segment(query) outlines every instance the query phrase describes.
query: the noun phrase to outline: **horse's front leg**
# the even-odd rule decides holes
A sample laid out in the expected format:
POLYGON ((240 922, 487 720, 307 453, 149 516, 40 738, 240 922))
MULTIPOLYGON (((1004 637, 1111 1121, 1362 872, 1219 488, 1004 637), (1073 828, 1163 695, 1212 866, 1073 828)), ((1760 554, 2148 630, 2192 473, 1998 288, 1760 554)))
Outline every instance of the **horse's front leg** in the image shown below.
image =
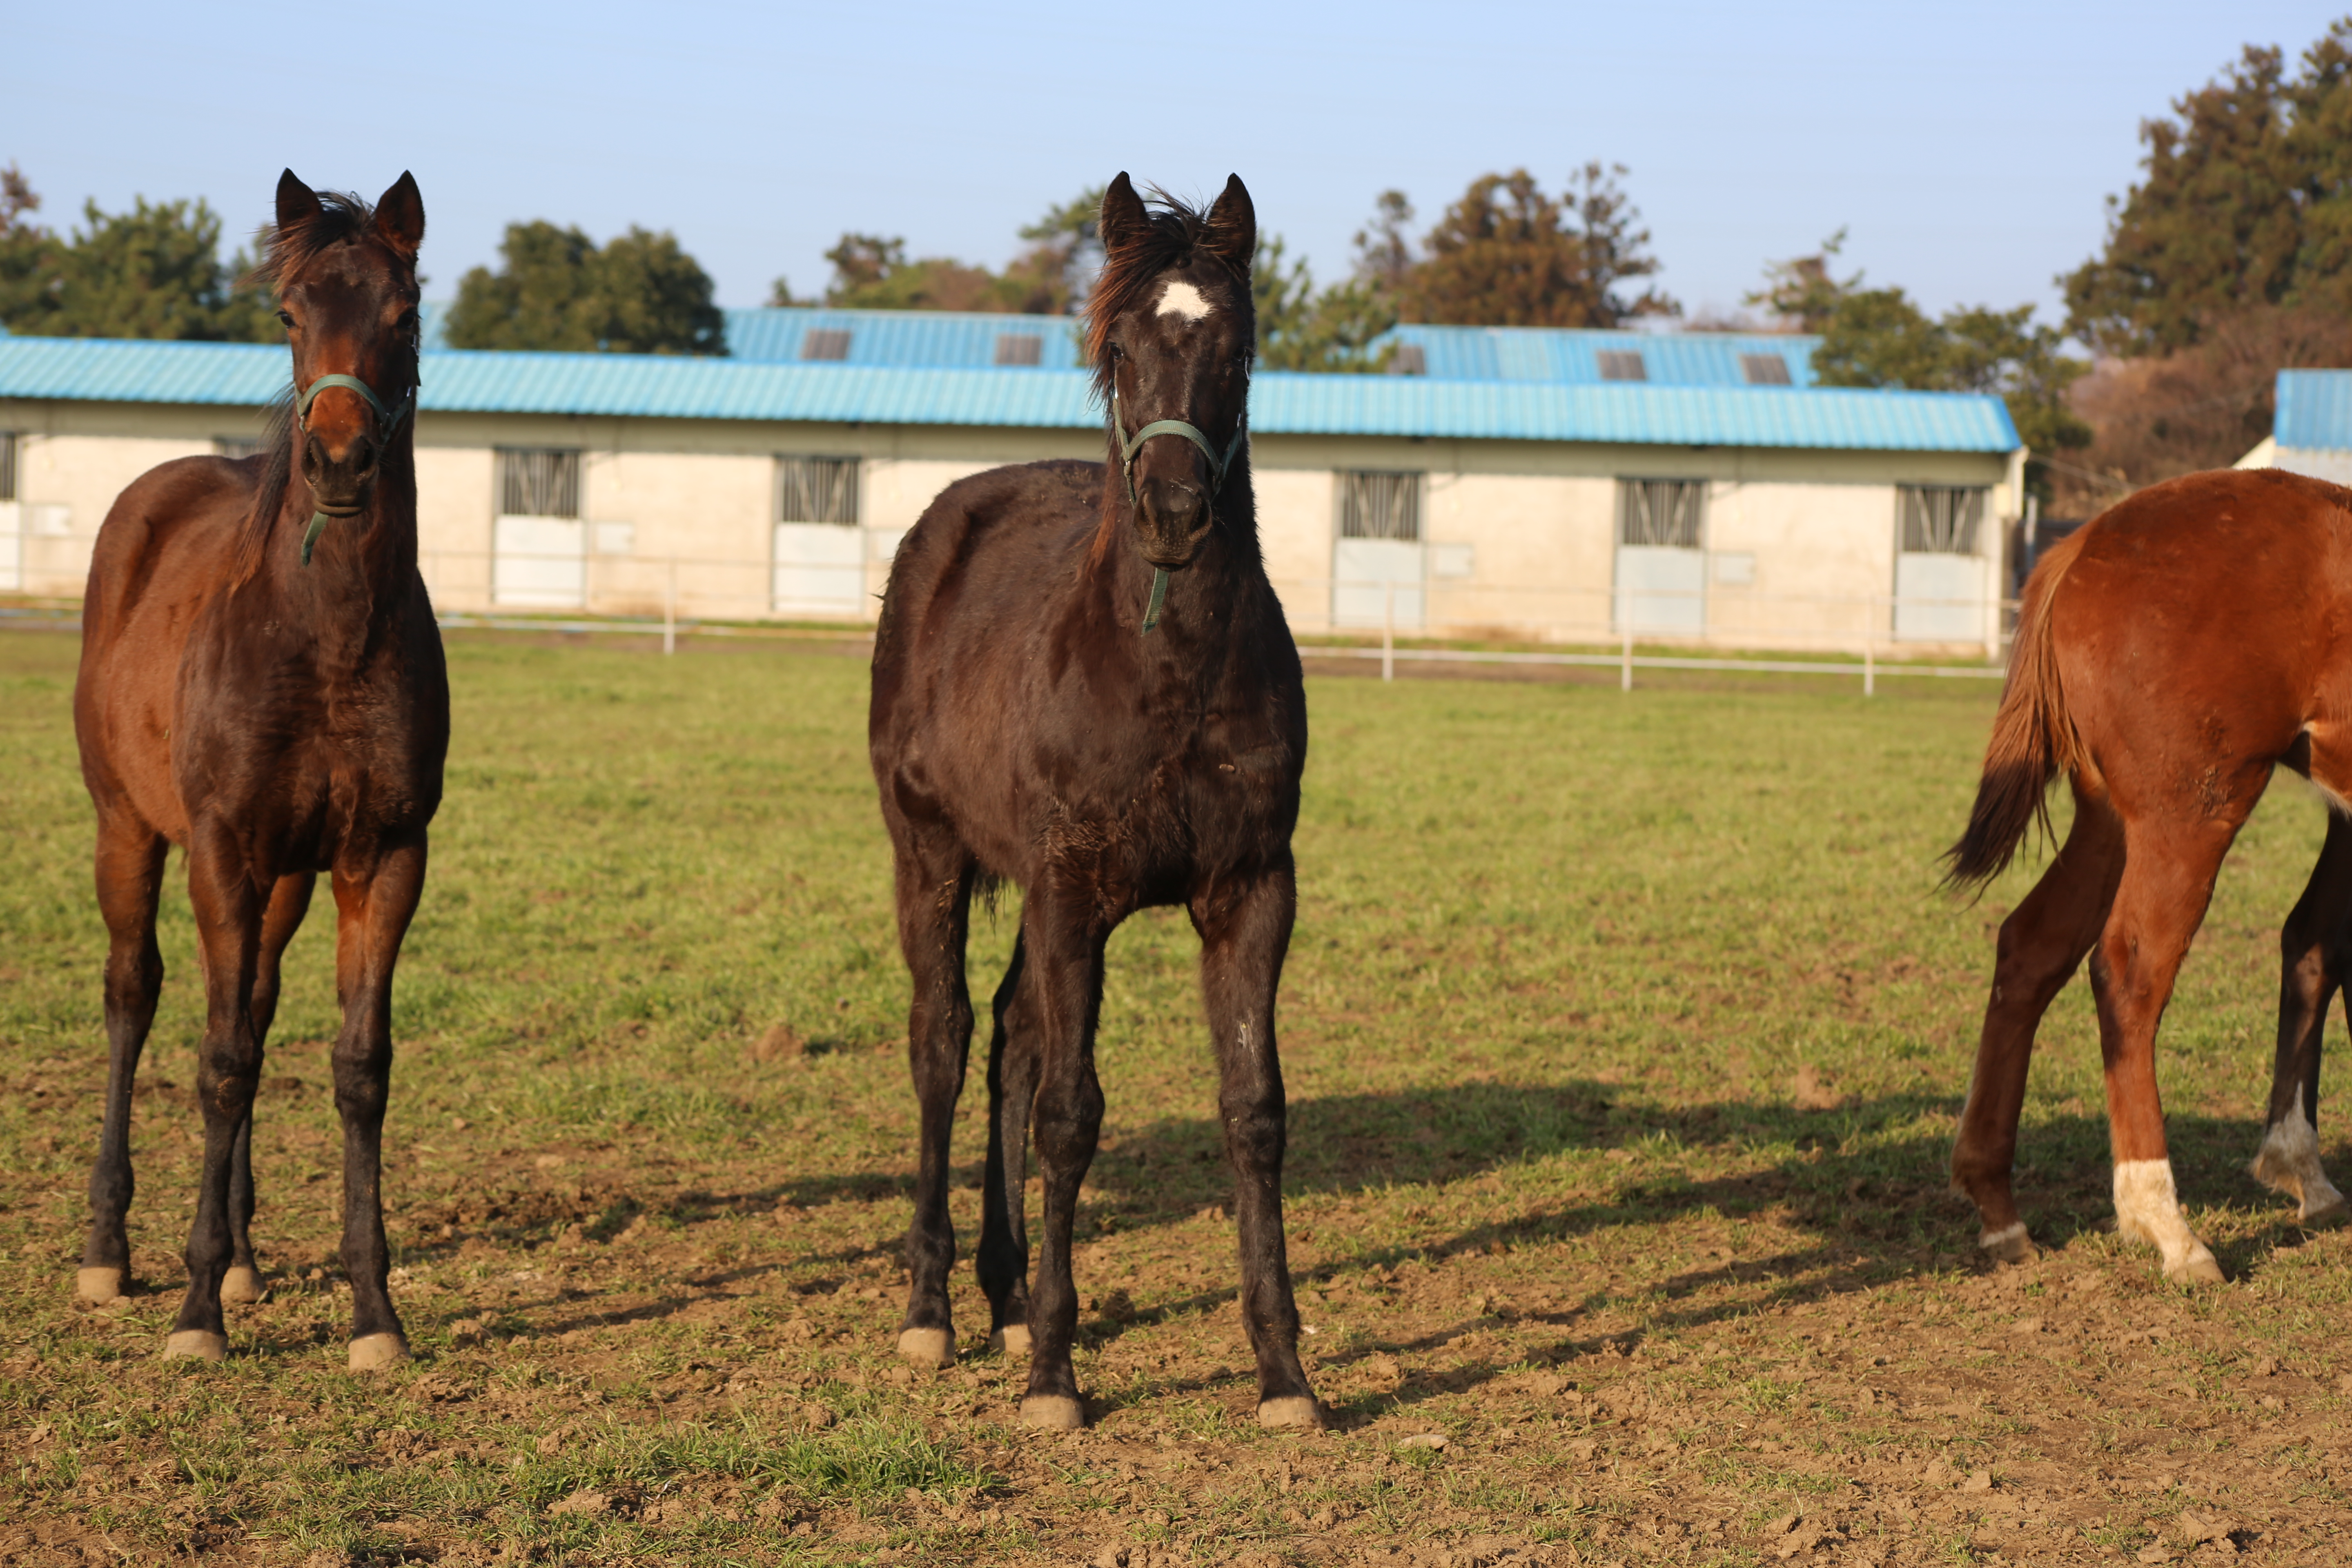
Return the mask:
POLYGON ((265 901, 236 835, 219 823, 195 823, 189 846, 189 888, 203 957, 208 1017, 198 1052, 197 1089, 205 1122, 205 1147, 196 1211, 186 1248, 187 1291, 164 1350, 165 1356, 225 1360, 227 1345, 220 1291, 234 1254, 232 1188, 237 1142, 248 1121, 262 1063, 261 1042, 251 1012, 265 901))
POLYGON ((1086 1424, 1072 1363, 1077 1309, 1072 1269, 1072 1242, 1076 1198, 1097 1145, 1104 1102, 1094 1064, 1094 1042, 1101 995, 1107 931, 1086 891, 1055 889, 1050 874, 1025 896, 1023 933, 1026 1017, 1034 1020, 1033 1125, 1043 1193, 1039 1246, 1028 1320, 1031 1342, 1030 1374, 1019 1414, 1025 1423, 1052 1429, 1075 1429, 1086 1424))
POLYGON ((331 880, 338 910, 337 982, 343 1019, 332 1053, 336 1101, 343 1131, 343 1201, 341 1259, 353 1295, 353 1318, 347 1358, 350 1370, 357 1373, 394 1365, 409 1356, 404 1331, 388 1296, 389 1260, 381 1192, 382 1138, 394 1052, 390 1031, 393 980, 402 942, 421 898, 426 869, 426 838, 422 829, 379 846, 373 856, 338 863, 331 880))
POLYGON ((1326 1421, 1307 1381, 1297 1352, 1299 1321, 1287 1268, 1280 1179, 1286 1138, 1286 1106, 1275 1032, 1275 1001, 1296 910, 1295 871, 1286 861, 1248 884, 1223 884, 1192 903, 1191 913, 1202 940, 1202 983, 1205 1008, 1219 1066, 1221 1121, 1235 1179, 1244 1320, 1257 1365, 1259 1421, 1265 1426, 1321 1427, 1326 1421))

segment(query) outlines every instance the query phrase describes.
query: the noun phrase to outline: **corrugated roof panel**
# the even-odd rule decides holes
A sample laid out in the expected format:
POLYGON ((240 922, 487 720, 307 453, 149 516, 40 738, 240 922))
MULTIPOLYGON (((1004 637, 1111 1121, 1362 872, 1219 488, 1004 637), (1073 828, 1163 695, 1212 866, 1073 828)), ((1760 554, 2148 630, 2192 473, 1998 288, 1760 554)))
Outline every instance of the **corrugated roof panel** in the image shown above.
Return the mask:
POLYGON ((2282 370, 2276 376, 2276 411, 2273 434, 2279 447, 2309 450, 2352 450, 2352 370, 2282 370))
MULTIPOLYGON (((2019 445, 2004 406, 1997 397, 1864 390, 1459 381, 1391 375, 1309 375, 1262 373, 1253 384, 1252 426, 1261 433, 2002 453, 2019 445)), ((1085 371, 1065 368, 914 369, 853 363, 760 363, 667 356, 436 352, 425 356, 421 405, 429 411, 1078 428, 1100 425, 1085 371)), ((0 341, 0 397, 261 405, 286 388, 287 353, 273 346, 20 338, 0 341)))

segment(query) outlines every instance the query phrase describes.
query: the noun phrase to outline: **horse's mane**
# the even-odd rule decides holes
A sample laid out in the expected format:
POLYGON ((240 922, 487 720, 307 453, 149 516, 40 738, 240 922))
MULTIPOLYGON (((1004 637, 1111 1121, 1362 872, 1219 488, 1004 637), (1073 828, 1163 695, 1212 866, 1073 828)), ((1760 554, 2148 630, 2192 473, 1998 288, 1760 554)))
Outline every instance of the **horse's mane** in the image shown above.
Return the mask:
MULTIPOLYGON (((355 194, 320 190, 316 212, 291 226, 267 226, 260 238, 263 258, 240 281, 241 287, 265 286, 274 300, 290 277, 333 245, 355 240, 372 231, 373 207, 355 194)), ((238 544, 234 582, 241 584, 256 574, 265 552, 271 524, 281 506, 292 473, 294 387, 290 383, 270 404, 262 445, 266 457, 261 480, 238 544)))
POLYGON ((1196 248, 1213 259, 1239 282, 1243 307, 1252 317, 1246 341, 1254 341, 1254 310, 1246 268, 1235 268, 1216 247, 1229 237, 1208 214, 1153 185, 1145 195, 1148 226, 1107 246, 1105 263, 1087 298, 1086 349, 1093 368, 1095 395, 1108 408, 1112 388, 1112 367, 1107 350, 1108 331, 1120 315, 1138 303, 1151 282, 1167 270, 1188 260, 1196 248))

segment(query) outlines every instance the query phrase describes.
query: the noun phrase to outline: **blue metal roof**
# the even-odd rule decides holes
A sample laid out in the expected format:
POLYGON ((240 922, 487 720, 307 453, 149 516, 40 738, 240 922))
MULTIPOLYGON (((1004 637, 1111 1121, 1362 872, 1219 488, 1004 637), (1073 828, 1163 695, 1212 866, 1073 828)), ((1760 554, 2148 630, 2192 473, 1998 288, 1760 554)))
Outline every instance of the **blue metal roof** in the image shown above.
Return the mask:
POLYGON ((2275 386, 2276 411, 2273 436, 2280 447, 2310 450, 2352 450, 2352 370, 2283 370, 2277 373, 2275 386))
MULTIPOLYGON (((1261 433, 1881 450, 2007 452, 2020 444, 2002 402, 1991 396, 1851 389, 1440 380, 1425 377, 1264 374, 1252 385, 1252 426, 1261 433)), ((766 363, 688 357, 436 351, 425 354, 421 405, 425 411, 1092 429, 1101 423, 1083 370, 914 368, 845 363, 766 363)), ((260 405, 285 390, 289 374, 287 352, 279 346, 14 337, 0 342, 0 398, 260 405)))
MULTIPOLYGON (((1429 380, 1548 382, 1569 384, 1605 384, 1598 356, 1604 352, 1638 353, 1649 384, 1691 386, 1749 385, 1743 358, 1762 355, 1780 360, 1795 387, 1812 385, 1811 357, 1818 337, 1780 334, 1675 333, 1405 324, 1379 341, 1419 348, 1429 380)), ((808 331, 823 330, 849 334, 845 363, 934 369, 996 367, 1001 337, 1036 337, 1039 370, 1081 366, 1080 324, 1074 317, 787 307, 732 310, 725 311, 728 356, 743 363, 801 363, 808 331)), ((429 302, 423 311, 428 348, 446 347, 441 333, 446 306, 429 302)))

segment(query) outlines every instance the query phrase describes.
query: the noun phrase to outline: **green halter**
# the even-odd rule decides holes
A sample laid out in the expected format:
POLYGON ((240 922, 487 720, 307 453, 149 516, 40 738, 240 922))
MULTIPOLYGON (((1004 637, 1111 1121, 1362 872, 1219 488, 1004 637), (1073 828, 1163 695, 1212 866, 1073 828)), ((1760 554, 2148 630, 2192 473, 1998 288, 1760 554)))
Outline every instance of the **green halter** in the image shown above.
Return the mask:
MULTIPOLYGON (((371 387, 356 376, 336 373, 319 377, 298 395, 295 405, 296 427, 307 430, 307 416, 318 395, 331 387, 342 387, 358 395, 376 415, 379 444, 387 444, 398 425, 414 412, 421 379, 421 365, 402 402, 389 410, 371 387)), ((331 515, 320 509, 315 511, 303 537, 300 560, 305 568, 310 563, 314 546, 331 515)))
MULTIPOLYGON (((1211 466, 1211 501, 1214 501, 1246 437, 1245 421, 1237 421, 1232 439, 1221 458, 1202 431, 1188 422, 1170 419, 1157 420, 1141 426, 1130 439, 1127 435, 1118 411, 1118 391, 1114 381, 1111 400, 1111 420, 1119 447, 1122 469, 1130 507, 1139 505, 1132 476, 1132 462, 1145 442, 1157 435, 1179 435, 1193 442, 1211 466)), ((1170 577, 1169 569, 1157 567, 1141 631, 1146 637, 1155 629, 1164 603, 1170 577)))

